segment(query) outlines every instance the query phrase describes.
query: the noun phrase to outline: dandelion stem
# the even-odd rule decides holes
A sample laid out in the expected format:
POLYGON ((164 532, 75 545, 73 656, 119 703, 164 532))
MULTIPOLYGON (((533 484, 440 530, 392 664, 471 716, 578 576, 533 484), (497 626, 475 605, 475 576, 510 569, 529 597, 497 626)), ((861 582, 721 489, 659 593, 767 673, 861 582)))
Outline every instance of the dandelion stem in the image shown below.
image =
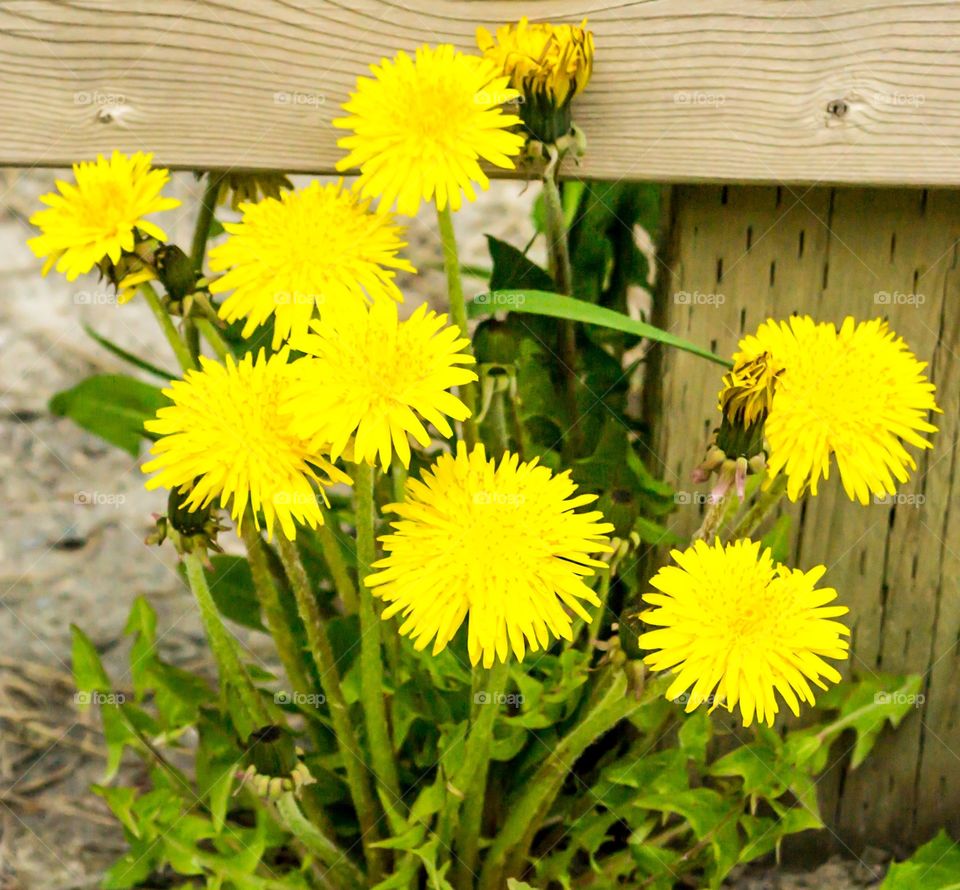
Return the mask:
MULTIPOLYGON (((493 730, 509 680, 509 663, 497 661, 490 670, 475 668, 473 672, 473 710, 471 730, 465 744, 464 758, 460 772, 453 778, 453 787, 463 794, 464 808, 456 838, 457 886, 471 889, 474 885, 479 842, 489 769, 493 730)), ((448 804, 450 822, 456 821, 457 803, 448 804)))
POLYGON ((568 295, 572 294, 572 270, 567 239, 567 228, 558 181, 559 165, 556 161, 551 161, 542 177, 546 232, 550 270, 558 293, 568 295))
MULTIPOLYGON (((437 211, 439 228, 443 249, 444 265, 446 273, 450 309, 453 320, 461 330, 463 336, 469 340, 469 333, 456 238, 451 212, 448 205, 437 211)), ((470 412, 470 416, 462 424, 464 440, 471 452, 478 439, 475 417, 477 410, 477 399, 475 383, 463 384, 459 389, 460 397, 470 412)), ((466 350, 472 354, 472 345, 466 350)))
POLYGON ((600 601, 600 605, 589 626, 587 652, 592 652, 598 640, 604 624, 611 585, 612 575, 615 569, 615 556, 606 566, 598 571, 599 576, 599 584, 597 595, 600 601))
POLYGON ((385 708, 383 665, 381 647, 381 620, 376 610, 372 592, 364 583, 375 559, 374 514, 375 509, 374 486, 374 468, 365 462, 358 463, 354 473, 360 615, 360 633, 361 695, 373 768, 378 782, 383 785, 390 801, 400 799, 399 784, 385 708))
POLYGON ((236 640, 227 632, 212 596, 205 576, 202 558, 198 553, 185 553, 183 558, 187 579, 198 605, 202 622, 218 667, 221 684, 224 689, 229 686, 235 689, 241 704, 251 724, 251 731, 270 723, 270 716, 242 661, 236 640))
POLYGON ((703 519, 701 525, 692 537, 692 541, 703 540, 711 544, 719 530, 726 514, 726 495, 722 495, 711 499, 703 519))
POLYGON ((232 353, 231 349, 213 323, 209 320, 205 318, 196 318, 195 323, 197 329, 207 341, 213 349, 215 354, 222 363, 232 353))
POLYGON ((325 625, 300 557, 293 542, 280 535, 278 539, 278 551, 291 585, 306 630, 308 642, 319 672, 321 686, 326 698, 337 742, 344 764, 348 785, 360 825, 361 839, 368 867, 370 884, 374 885, 383 874, 383 852, 372 846, 379 836, 374 799, 366 775, 366 770, 340 683, 340 676, 325 625))
POLYGON ((184 318, 182 324, 184 339, 193 361, 197 364, 200 353, 200 339, 198 330, 194 319, 188 316, 184 318))
POLYGON ((327 868, 329 876, 334 880, 333 886, 340 888, 355 888, 359 890, 365 886, 364 878, 360 871, 334 841, 306 819, 293 793, 287 791, 276 803, 276 809, 287 829, 327 868))
POLYGON ((566 777, 586 748, 641 705, 634 696, 628 696, 626 674, 613 666, 614 675, 606 684, 606 688, 576 726, 552 748, 535 774, 509 807, 507 818, 486 855, 479 884, 480 890, 499 890, 506 884, 505 877, 518 874, 523 868, 533 837, 547 815, 566 777))
MULTIPOLYGON (((559 156, 552 158, 542 176, 546 234, 550 269, 558 294, 572 295, 572 270, 568 247, 567 226, 559 186, 559 156)), ((577 363, 576 330, 574 323, 568 320, 559 320, 558 325, 558 356, 564 383, 570 429, 570 440, 573 453, 579 455, 583 444, 577 405, 577 363)))
POLYGON ((276 581, 269 568, 265 545, 250 516, 242 524, 241 536, 247 551, 254 587, 261 605, 266 623, 276 645, 278 654, 294 693, 306 696, 313 691, 307 667, 282 605, 276 581))
POLYGON ((197 365, 187 345, 176 329, 171 317, 162 304, 159 297, 150 282, 144 282, 138 287, 158 322, 178 361, 184 371, 196 369, 197 365))
POLYGON ((356 614, 359 610, 359 602, 357 593, 339 545, 336 532, 330 527, 331 514, 325 513, 325 522, 316 531, 317 536, 325 561, 330 572, 334 587, 343 603, 345 611, 349 614, 356 614))
POLYGON ((498 456, 508 449, 509 435, 507 425, 506 414, 504 402, 507 397, 505 392, 495 392, 492 397, 487 414, 487 421, 483 426, 483 440, 491 445, 490 454, 498 456))
POLYGON ((769 513, 779 504, 787 490, 787 478, 785 474, 781 474, 772 481, 766 490, 762 490, 735 530, 732 539, 749 538, 756 530, 769 513))
POLYGON ((403 501, 405 497, 405 488, 408 474, 406 468, 398 461, 394 461, 391 465, 392 489, 393 498, 395 502, 399 503, 403 501))
POLYGON ((222 174, 207 171, 207 180, 194 231, 191 250, 191 261, 196 271, 202 274, 207 241, 222 180, 222 174))

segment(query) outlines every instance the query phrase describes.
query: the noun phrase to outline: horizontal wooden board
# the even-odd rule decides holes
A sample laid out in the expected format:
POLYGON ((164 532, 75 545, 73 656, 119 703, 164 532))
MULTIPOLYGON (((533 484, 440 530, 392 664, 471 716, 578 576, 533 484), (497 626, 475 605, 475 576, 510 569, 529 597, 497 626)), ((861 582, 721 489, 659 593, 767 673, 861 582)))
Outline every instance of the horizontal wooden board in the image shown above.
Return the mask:
POLYGON ((569 0, 422 2, 290 0, 4 0, 0 10, 0 164, 58 166, 114 148, 155 150, 159 162, 175 167, 330 171, 340 155, 330 121, 365 66, 401 48, 446 41, 472 49, 475 29, 521 16, 570 21, 589 14, 598 52, 594 79, 575 112, 591 143, 578 176, 676 181, 956 185, 960 178, 960 5, 952 0, 651 0, 640 2, 569 0))

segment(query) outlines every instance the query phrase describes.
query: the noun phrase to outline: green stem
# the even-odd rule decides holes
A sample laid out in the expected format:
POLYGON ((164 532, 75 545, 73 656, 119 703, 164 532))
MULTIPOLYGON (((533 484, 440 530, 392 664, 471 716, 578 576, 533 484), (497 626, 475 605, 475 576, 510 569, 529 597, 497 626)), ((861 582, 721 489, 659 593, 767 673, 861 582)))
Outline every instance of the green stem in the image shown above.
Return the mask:
POLYGON ((408 475, 406 468, 398 461, 394 461, 391 466, 392 495, 395 502, 400 503, 404 501, 406 489, 406 483, 408 475))
POLYGON ((381 650, 381 620, 377 612, 372 591, 364 582, 375 559, 376 547, 374 525, 375 510, 374 487, 374 468, 365 462, 357 463, 354 476, 357 535, 357 553, 359 588, 361 694, 374 773, 391 801, 400 800, 399 784, 385 708, 383 664, 381 650))
POLYGON ((155 290, 150 282, 145 282, 137 288, 143 296, 158 322, 178 361, 184 371, 195 369, 197 365, 187 345, 176 329, 171 317, 162 304, 155 290))
POLYGON ((198 604, 202 622, 218 667, 221 684, 225 689, 228 685, 235 689, 253 729, 267 725, 271 722, 270 716, 242 661, 236 640, 227 632, 209 589, 204 570, 202 558, 198 553, 185 553, 183 558, 188 582, 198 604))
POLYGON ((383 874, 384 853, 371 845, 379 839, 375 804, 366 774, 366 769, 350 717, 348 707, 341 688, 339 672, 324 622, 296 547, 281 534, 278 538, 278 551, 291 585, 306 630, 308 642, 318 668, 322 688, 326 698, 337 742, 344 764, 348 785, 360 825, 361 839, 368 867, 370 884, 375 884, 383 874))
POLYGON ((509 411, 510 427, 514 439, 516 452, 522 461, 525 455, 529 453, 531 449, 530 437, 524 425, 520 415, 520 410, 517 397, 512 388, 508 398, 509 404, 509 411))
POLYGON ((188 349, 195 364, 197 364, 200 353, 200 339, 198 330, 194 319, 188 316, 183 319, 183 335, 188 349))
MULTIPOLYGON (((480 836, 486 799, 494 727, 509 683, 509 663, 498 661, 489 670, 474 666, 472 673, 472 690, 471 727, 465 743, 464 758, 460 769, 449 784, 449 802, 441 818, 438 832, 443 846, 448 846, 453 824, 457 824, 456 842, 457 860, 455 869, 456 885, 464 890, 470 890, 475 884, 480 836), (463 800, 463 811, 458 820, 459 800, 463 800)), ((490 423, 483 428, 492 454, 501 454, 507 449, 508 439, 504 411, 505 392, 494 393, 490 408, 490 423)))
POLYGON ((782 473, 772 481, 767 489, 761 491, 750 508, 739 523, 732 536, 732 540, 750 537, 766 517, 781 501, 787 490, 787 475, 782 473))
MULTIPOLYGON (((542 178, 545 215, 545 224, 551 273, 554 279, 556 291, 563 295, 572 295, 573 278, 568 243, 567 225, 558 183, 559 162, 551 162, 542 178)), ((579 426, 579 414, 577 406, 577 392, 578 382, 576 374, 577 362, 576 329, 572 321, 560 320, 558 324, 558 351, 567 405, 571 446, 574 455, 580 454, 583 446, 582 431, 579 426)))
POLYGON ((479 885, 480 890, 498 890, 505 886, 505 877, 517 874, 523 869, 533 838, 541 826, 572 767, 588 746, 612 728, 640 704, 634 697, 628 696, 626 676, 621 669, 611 667, 615 674, 579 723, 549 751, 542 764, 509 808, 509 815, 486 855, 479 885))
POLYGON ((241 535, 246 548, 254 586, 269 630, 277 648, 278 655, 294 692, 300 696, 308 696, 313 690, 308 669, 283 607, 276 581, 270 570, 263 540, 255 527, 251 517, 247 516, 242 526, 241 535))
POLYGON ((191 261, 197 272, 202 274, 203 264, 210 227, 213 219, 216 203, 222 180, 222 175, 207 171, 207 180, 194 231, 191 250, 191 261))
POLYGON ((509 436, 504 402, 507 397, 506 392, 495 392, 492 396, 487 414, 487 421, 482 425, 483 439, 489 447, 489 454, 498 456, 508 448, 509 436))
MULTIPOLYGON (((439 228, 442 243, 451 315, 454 322, 460 329, 463 337, 470 339, 456 239, 451 212, 448 204, 444 209, 437 212, 439 228)), ((463 437, 469 450, 472 450, 478 439, 475 417, 477 408, 476 384, 467 384, 460 387, 460 397, 470 412, 470 416, 463 422, 463 437)), ((472 347, 468 347, 468 351, 472 352, 472 347)))
POLYGON ((222 363, 229 356, 233 354, 229 346, 223 338, 214 324, 206 318, 199 317, 194 320, 196 328, 208 342, 213 349, 218 358, 222 363))
POLYGON ((594 649, 604 624, 614 566, 612 562, 607 564, 606 568, 599 569, 600 580, 597 595, 601 603, 589 627, 588 645, 587 649, 588 653, 594 649))
POLYGON ((289 792, 282 795, 276 803, 277 811, 290 833, 306 847, 328 870, 326 877, 330 878, 333 886, 347 890, 352 887, 361 890, 366 886, 362 873, 333 840, 328 837, 319 829, 306 819, 295 796, 289 792))
POLYGON ((726 514, 726 496, 723 495, 711 501, 705 513, 701 525, 693 535, 691 541, 703 540, 712 545, 726 514))
POLYGON ((455 822, 457 814, 456 794, 463 794, 464 810, 459 822, 456 838, 457 864, 456 869, 457 879, 456 886, 469 890, 474 884, 483 812, 486 794, 494 727, 509 680, 509 663, 497 661, 490 670, 473 668, 473 718, 470 733, 465 744, 464 758, 461 768, 448 788, 454 796, 454 802, 448 804, 450 822, 455 822))
POLYGON ((542 177, 546 232, 550 270, 553 277, 557 294, 572 295, 572 270, 568 247, 567 228, 559 186, 558 175, 559 164, 551 164, 542 177))
POLYGON ((359 602, 356 588, 352 580, 337 539, 337 535, 330 525, 331 513, 325 512, 325 523, 317 528, 316 533, 326 563, 331 575, 335 589, 343 603, 347 614, 356 614, 359 609, 359 602))

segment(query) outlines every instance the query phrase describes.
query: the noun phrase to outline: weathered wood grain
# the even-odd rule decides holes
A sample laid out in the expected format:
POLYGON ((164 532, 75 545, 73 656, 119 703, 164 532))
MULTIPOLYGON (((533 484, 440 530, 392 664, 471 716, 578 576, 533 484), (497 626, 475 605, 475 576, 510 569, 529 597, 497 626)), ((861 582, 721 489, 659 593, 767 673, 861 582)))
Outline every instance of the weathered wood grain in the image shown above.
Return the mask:
POLYGON ((590 150, 581 171, 584 176, 672 181, 794 182, 957 185, 960 178, 960 4, 947 0, 649 0, 639 2, 536 0, 526 3, 479 0, 395 2, 376 0, 166 0, 159 4, 142 0, 5 0, 0 3, 0 164, 58 166, 114 148, 155 150, 159 162, 177 167, 278 168, 293 171, 330 171, 340 155, 330 121, 365 66, 401 48, 446 41, 471 49, 476 25, 495 25, 522 15, 568 21, 589 15, 599 48, 595 76, 575 115, 590 137, 590 150))
MULTIPOLYGON (((768 317, 783 318, 796 311, 839 323, 847 314, 861 320, 885 315, 920 357, 930 361, 941 407, 934 449, 919 456, 919 467, 897 504, 872 503, 868 508, 849 502, 834 476, 818 496, 790 509, 797 539, 792 561, 797 567, 828 566, 824 582, 836 588, 850 612, 854 648, 846 673, 921 673, 925 699, 894 734, 884 733, 872 757, 854 772, 846 766, 844 744, 820 785, 824 813, 840 846, 882 845, 903 850, 930 837, 941 825, 960 830, 960 686, 956 681, 960 655, 960 529, 958 525, 956 459, 960 381, 960 283, 957 266, 960 206, 949 191, 687 186, 674 189, 673 236, 664 309, 670 330, 731 355, 739 337, 768 317)), ((683 492, 705 491, 688 480, 715 422, 719 372, 692 357, 672 351, 665 357, 663 388, 664 419, 659 432, 660 472, 683 492)), ((676 514, 677 531, 691 533, 699 518, 688 507, 676 514)))

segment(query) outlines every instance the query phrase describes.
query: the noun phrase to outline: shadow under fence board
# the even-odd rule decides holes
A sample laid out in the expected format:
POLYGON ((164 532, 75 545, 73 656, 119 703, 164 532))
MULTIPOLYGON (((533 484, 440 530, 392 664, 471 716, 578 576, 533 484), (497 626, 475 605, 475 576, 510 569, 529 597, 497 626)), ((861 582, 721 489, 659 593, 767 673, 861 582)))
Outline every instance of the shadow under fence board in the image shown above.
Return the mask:
POLYGON ((369 63, 430 41, 473 50, 475 29, 527 16, 571 22, 588 15, 597 43, 596 75, 575 111, 591 145, 579 173, 586 177, 648 180, 951 185, 960 184, 960 5, 952 0, 738 0, 649 0, 619 3, 549 0, 527 3, 478 0, 407 2, 296 0, 164 0, 160 3, 101 0, 80 5, 53 0, 8 0, 0 4, 0 165, 60 166, 116 148, 154 150, 159 163, 175 167, 331 171, 341 155, 330 120, 369 63))
MULTIPOLYGON (((816 498, 791 507, 797 541, 792 564, 805 570, 822 563, 829 569, 822 583, 837 588, 841 602, 850 607, 854 651, 845 671, 863 675, 878 672, 923 674, 923 703, 905 719, 896 733, 884 733, 874 753, 856 770, 848 769, 845 755, 853 740, 843 738, 820 788, 826 822, 854 850, 868 843, 898 849, 929 839, 941 825, 960 832, 960 524, 956 451, 960 405, 960 269, 958 265, 960 202, 950 191, 694 186, 673 189, 671 248, 665 259, 667 280, 659 309, 672 332, 730 355, 742 334, 753 332, 764 319, 800 312, 828 322, 886 316, 919 357, 929 360, 943 414, 935 418, 934 448, 918 456, 918 469, 896 504, 874 503, 866 508, 847 500, 835 472, 816 498)), ((698 491, 688 480, 718 419, 716 401, 720 375, 716 368, 688 354, 672 351, 663 356, 663 406, 669 406, 656 433, 661 475, 680 490, 698 491)), ((699 521, 694 509, 675 513, 675 532, 691 533, 699 521)))

